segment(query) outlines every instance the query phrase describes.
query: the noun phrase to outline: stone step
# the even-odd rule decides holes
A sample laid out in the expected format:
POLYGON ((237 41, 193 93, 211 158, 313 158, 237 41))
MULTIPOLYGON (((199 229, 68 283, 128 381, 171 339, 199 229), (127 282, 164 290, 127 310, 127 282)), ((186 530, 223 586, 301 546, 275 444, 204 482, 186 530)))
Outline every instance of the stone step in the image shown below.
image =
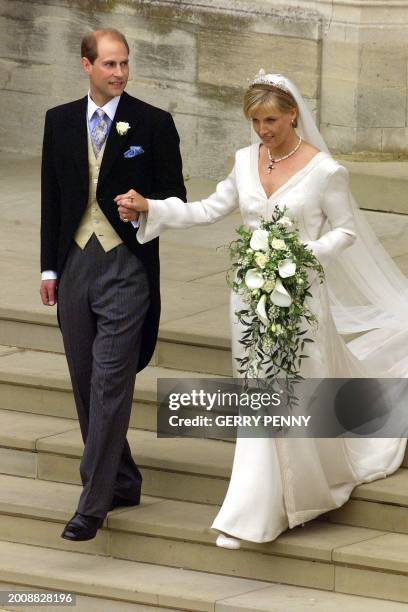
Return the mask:
POLYGON ((400 469, 387 478, 357 486, 353 492, 352 497, 344 506, 327 514, 327 518, 332 522, 378 529, 379 528, 387 531, 408 534, 408 469, 400 469))
MULTIPOLYGON (((156 349, 156 363, 163 367, 176 369, 191 369, 197 372, 211 374, 217 376, 232 376, 232 358, 229 338, 220 333, 218 337, 206 336, 191 330, 186 330, 184 321, 176 322, 163 327, 159 333, 159 339, 156 349)), ((212 311, 191 316, 191 325, 197 325, 201 323, 208 327, 214 325, 212 311)))
MULTIPOLYGON (((142 472, 144 481, 143 488, 146 494, 178 499, 215 504, 220 503, 225 495, 231 468, 234 449, 234 445, 229 442, 212 440, 168 438, 157 438, 153 432, 133 429, 128 431, 128 439, 135 459, 142 472)), ((1 473, 66 483, 80 483, 79 464, 83 449, 83 445, 79 427, 75 422, 60 418, 5 410, 0 410, 0 469, 1 473)))
MULTIPOLYGON (((77 421, 75 406, 66 360, 64 355, 39 351, 35 351, 0 345, 0 409, 34 413, 65 418, 77 421)), ((130 420, 130 427, 152 431, 157 431, 157 413, 156 409, 157 383, 157 378, 203 378, 212 377, 211 374, 155 366, 144 369, 137 377, 130 420)), ((408 447, 402 466, 408 467, 408 447)))
POLYGON ((408 184, 407 163, 403 161, 372 161, 368 160, 360 161, 354 161, 346 157, 338 160, 347 167, 350 173, 350 188, 356 200, 361 208, 371 210, 398 213, 408 215, 408 210, 406 196, 406 191, 408 184))
MULTIPOLYGON (((151 364, 182 370, 190 370, 222 375, 231 375, 231 358, 228 316, 228 308, 224 305, 174 321, 161 324, 158 341, 151 364)), ((9 307, 0 307, 0 345, 10 346, 38 351, 44 351, 60 354, 65 353, 55 311, 38 312, 9 307)))
MULTIPOLYGON (((0 346, 0 408, 24 412, 54 416, 77 420, 75 405, 65 355, 38 351, 27 350, 11 347, 0 346)), ((130 423, 130 428, 138 428, 153 431, 157 431, 157 415, 156 406, 158 378, 197 378, 210 376, 209 374, 158 367, 147 367, 137 377, 134 394, 130 423)))
MULTIPOLYGON (((7 542, 0 542, 0 590, 32 591, 62 591, 76 593, 76 612, 157 612, 162 610, 208 612, 337 612, 340 608, 344 612, 403 612, 407 607, 401 603, 308 588, 266 583, 259 580, 251 580, 188 570, 122 560, 109 557, 89 555, 7 542)), ((21 612, 29 612, 34 607, 20 607, 21 612)), ((46 610, 55 612, 61 608, 50 607, 46 610)))
POLYGON ((32 587, 36 590, 61 590, 77 594, 77 605, 74 610, 85 612, 129 612, 133 611, 152 612, 165 609, 175 610, 214 611, 218 601, 228 603, 229 598, 248 593, 255 593, 270 586, 263 582, 189 571, 181 568, 173 568, 120 560, 107 557, 70 552, 7 542, 0 542, 0 570, 1 590, 32 587))
MULTIPOLYGON (((209 504, 222 504, 227 488, 232 464, 234 446, 231 442, 211 440, 158 438, 151 431, 129 430, 128 437, 134 458, 140 467, 144 478, 144 492, 149 495, 209 504)), ((60 418, 5 410, 0 410, 0 473, 58 482, 79 484, 79 463, 83 448, 79 427, 75 422, 60 418)), ((326 514, 329 521, 401 533, 408 533, 408 471, 401 468, 389 477, 356 487, 348 503, 341 508, 326 514)))
MULTIPOLYGON (((137 508, 118 509, 108 515, 104 527, 92 542, 74 543, 59 538, 63 525, 73 512, 81 487, 0 475, 0 540, 58 550, 64 549, 69 554, 87 553, 88 562, 91 554, 106 558, 107 567, 111 560, 107 557, 156 566, 160 565, 187 570, 221 574, 228 580, 232 577, 263 581, 263 588, 269 581, 323 590, 408 602, 408 536, 392 534, 379 530, 338 525, 315 520, 285 533, 272 543, 260 544, 245 542, 240 551, 228 551, 214 546, 215 534, 208 528, 218 508, 211 506, 143 496, 141 505, 137 508)), ((0 581, 4 579, 0 565, 0 581)), ((36 558, 36 550, 32 549, 32 556, 36 558)), ((84 568, 83 558, 79 567, 84 568)))

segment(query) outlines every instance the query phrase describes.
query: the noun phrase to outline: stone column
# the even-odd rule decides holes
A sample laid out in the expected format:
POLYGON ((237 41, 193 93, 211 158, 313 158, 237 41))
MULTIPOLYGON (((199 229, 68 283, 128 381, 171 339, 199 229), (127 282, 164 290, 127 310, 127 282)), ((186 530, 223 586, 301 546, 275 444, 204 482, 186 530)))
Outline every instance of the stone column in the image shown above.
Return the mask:
POLYGON ((320 118, 322 131, 332 151, 340 153, 361 153, 371 152, 381 157, 390 154, 394 156, 408 153, 407 106, 407 72, 408 6, 407 2, 388 0, 337 0, 331 1, 319 0, 315 2, 302 2, 304 6, 313 5, 323 17, 320 118))

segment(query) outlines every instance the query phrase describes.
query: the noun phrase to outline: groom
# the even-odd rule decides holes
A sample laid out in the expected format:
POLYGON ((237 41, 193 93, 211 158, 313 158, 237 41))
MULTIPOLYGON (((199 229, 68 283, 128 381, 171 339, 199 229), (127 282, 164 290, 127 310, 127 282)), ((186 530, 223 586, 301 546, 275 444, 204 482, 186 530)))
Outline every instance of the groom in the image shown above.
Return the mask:
POLYGON ((185 197, 178 135, 171 115, 125 93, 129 71, 128 60, 129 48, 125 37, 115 29, 93 31, 82 40, 81 64, 89 79, 89 94, 79 100, 50 109, 46 114, 42 158, 41 256, 42 282, 40 292, 43 304, 51 306, 58 302, 57 313, 63 339, 81 431, 85 447, 80 467, 83 488, 76 513, 65 527, 61 537, 71 540, 89 540, 95 536, 109 510, 120 506, 139 505, 142 477, 133 459, 126 439, 136 374, 148 364, 156 343, 160 311, 158 238, 142 246, 136 241, 137 213, 119 208, 114 199, 133 188, 147 197, 161 199, 171 196, 185 197))

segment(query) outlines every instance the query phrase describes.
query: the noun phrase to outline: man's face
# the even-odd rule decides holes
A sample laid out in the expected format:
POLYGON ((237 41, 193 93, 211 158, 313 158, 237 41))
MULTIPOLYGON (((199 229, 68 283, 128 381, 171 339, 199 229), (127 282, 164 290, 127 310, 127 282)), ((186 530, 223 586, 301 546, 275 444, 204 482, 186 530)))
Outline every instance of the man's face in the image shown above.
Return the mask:
POLYGON ((84 70, 89 77, 92 97, 102 100, 106 103, 109 99, 122 94, 127 84, 129 73, 129 66, 128 53, 125 46, 122 42, 107 36, 99 38, 97 45, 98 55, 92 65, 87 58, 82 58, 81 62, 84 70))

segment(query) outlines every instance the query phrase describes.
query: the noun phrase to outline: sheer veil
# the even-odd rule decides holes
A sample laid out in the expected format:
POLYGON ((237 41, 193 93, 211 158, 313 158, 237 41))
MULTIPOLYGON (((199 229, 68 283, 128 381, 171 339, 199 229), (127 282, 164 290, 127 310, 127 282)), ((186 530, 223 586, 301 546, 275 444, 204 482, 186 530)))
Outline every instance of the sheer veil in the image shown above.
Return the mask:
MULTIPOLYGON (((382 372, 384 376, 404 377, 408 374, 408 281, 381 244, 350 192, 350 202, 353 209, 357 238, 353 245, 344 251, 330 266, 326 274, 332 312, 339 333, 346 334, 360 332, 360 336, 348 343, 349 348, 376 371, 382 372)), ((305 101, 296 86, 287 78, 278 74, 266 74, 262 69, 255 79, 254 83, 267 83, 275 85, 291 93, 297 103, 299 111, 297 132, 303 139, 322 151, 330 153, 324 140, 305 101)), ((259 138, 251 127, 253 141, 259 142, 259 138)))

